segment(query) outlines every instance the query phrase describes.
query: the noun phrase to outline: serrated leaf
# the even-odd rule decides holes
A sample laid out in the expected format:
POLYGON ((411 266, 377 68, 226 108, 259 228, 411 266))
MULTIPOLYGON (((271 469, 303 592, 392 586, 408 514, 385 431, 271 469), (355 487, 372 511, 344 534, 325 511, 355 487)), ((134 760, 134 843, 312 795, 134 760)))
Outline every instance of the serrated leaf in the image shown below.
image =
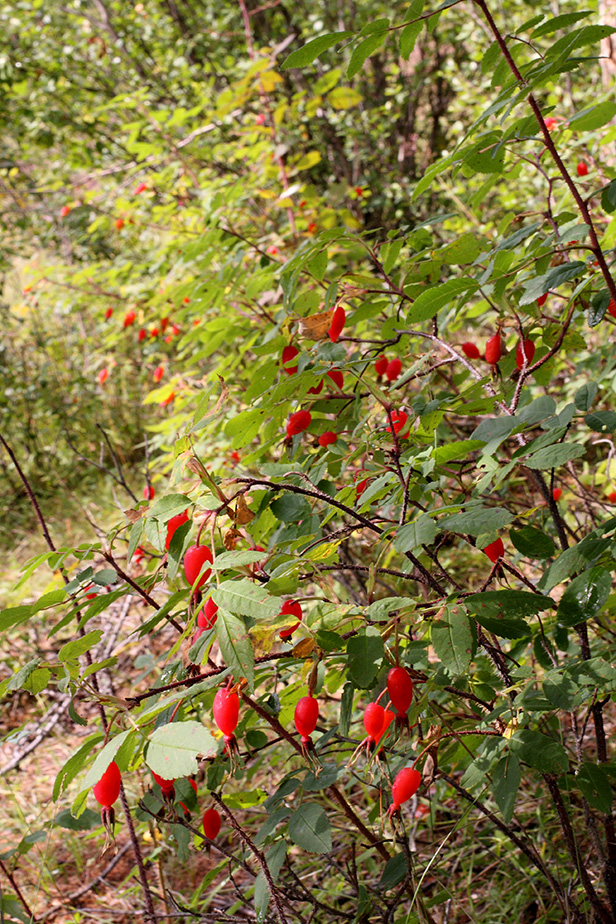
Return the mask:
POLYGON ((590 381, 581 386, 576 392, 574 399, 575 406, 579 410, 585 412, 589 411, 596 397, 599 388, 595 382, 590 381))
POLYGON ((341 41, 352 36, 354 33, 347 31, 335 32, 313 39, 301 48, 294 51, 286 58, 281 67, 282 70, 298 67, 303 67, 311 63, 319 57, 323 52, 341 41))
POLYGON ((535 527, 526 526, 519 530, 511 530, 509 534, 513 545, 520 553, 527 557, 541 560, 552 556, 556 554, 556 548, 554 543, 550 536, 535 527))
POLYGON ((613 793, 608 775, 603 767, 590 763, 584 763, 576 775, 576 780, 583 794, 590 805, 599 811, 608 814, 611 810, 613 799, 613 793))
POLYGON ((356 636, 349 639, 347 643, 348 665, 348 676, 357 688, 365 689, 370 686, 377 674, 384 656, 384 644, 380 633, 376 628, 368 627, 356 636))
POLYGON ((515 731, 510 740, 510 749, 520 760, 525 762, 534 768, 544 773, 554 773, 565 772, 568 768, 568 760, 566 751, 560 742, 538 732, 528 729, 515 731))
POLYGON ((330 823, 323 808, 315 803, 305 803, 289 817, 288 826, 289 836, 294 844, 311 853, 323 854, 328 853, 332 850, 332 840, 330 823))
POLYGON ((616 103, 609 101, 604 101, 593 106, 587 108, 574 115, 569 121, 569 129, 576 131, 593 131, 601 127, 612 120, 616 114, 616 103))
POLYGON ((479 254, 483 249, 476 237, 472 232, 466 232, 453 241, 436 252, 436 256, 442 260, 445 264, 458 265, 466 265, 474 262, 479 254))
POLYGON ((394 887, 404 880, 409 873, 408 861, 406 856, 403 852, 390 857, 384 867, 379 886, 386 890, 390 889, 394 887))
POLYGON ((554 469, 559 467, 574 459, 579 458, 586 454, 586 448, 582 444, 576 443, 564 443, 546 447, 532 454, 526 458, 525 463, 529 468, 539 470, 554 469))
POLYGON ((63 662, 71 660, 76 660, 87 651, 89 651, 97 645, 103 634, 103 630, 98 629, 88 633, 82 637, 69 642, 62 646, 58 653, 58 659, 63 662))
POLYGON ((478 536, 494 532, 507 525, 514 519, 514 515, 508 511, 501 508, 492 508, 477 506, 469 510, 439 519, 439 529, 462 533, 467 533, 473 536, 478 536))
POLYGON ((350 80, 360 71, 368 57, 384 43, 389 33, 386 30, 381 32, 377 32, 370 35, 358 44, 355 48, 352 54, 347 71, 347 76, 350 80))
POLYGON ((495 617, 503 616, 516 617, 529 617, 550 608, 555 607, 555 603, 550 597, 525 591, 511 590, 501 590, 497 591, 487 591, 470 595, 464 598, 463 603, 470 611, 476 614, 483 614, 495 617))
POLYGON ((171 722, 156 729, 151 736, 145 754, 145 760, 149 768, 164 779, 174 780, 197 773, 198 768, 198 757, 214 757, 218 749, 218 744, 211 734, 201 723, 191 720, 182 722, 171 722))
POLYGON ((459 278, 452 278, 421 293, 415 300, 407 315, 407 323, 420 323, 433 317, 444 307, 466 292, 470 296, 479 286, 474 280, 459 278))
POLYGON ((418 37, 424 26, 424 20, 417 20, 419 21, 409 23, 403 28, 400 34, 400 57, 404 60, 408 60, 413 50, 418 37))
POLYGON ((557 287, 567 281, 574 278, 579 275, 584 275, 587 271, 587 267, 585 263, 580 261, 573 261, 553 268, 547 273, 543 275, 535 277, 525 284, 524 291, 519 300, 521 306, 530 304, 549 290, 557 287))
POLYGON ((278 598, 269 596, 264 588, 246 579, 234 581, 225 581, 215 588, 212 595, 215 603, 220 607, 233 614, 250 617, 259 622, 272 620, 277 616, 280 610, 280 602, 278 598))
POLYGON ((521 780, 521 771, 519 761, 512 753, 500 759, 493 771, 492 780, 492 792, 503 816, 505 823, 509 824, 513 815, 515 801, 521 780))
POLYGON ((254 654, 252 645, 245 626, 242 621, 226 611, 223 607, 220 606, 215 626, 216 635, 225 663, 232 671, 235 680, 245 677, 248 682, 250 690, 254 690, 254 654))
POLYGON ((394 547, 400 554, 419 547, 425 544, 430 545, 435 539, 437 532, 437 527, 435 522, 431 517, 426 514, 422 514, 415 522, 406 524, 398 529, 394 543, 394 547))
POLYGON ((456 677, 466 671, 469 666, 475 650, 475 640, 470 621, 465 611, 459 606, 444 608, 432 622, 431 631, 431 641, 437 655, 452 677, 456 677))
POLYGON ((131 728, 122 732, 109 741, 97 756, 81 785, 80 792, 88 790, 98 782, 109 765, 114 760, 117 753, 128 737, 137 733, 131 728))
POLYGON ((557 617, 560 624, 566 626, 574 626, 594 617, 601 609, 610 595, 612 583, 611 574, 604 568, 597 566, 586 571, 574 578, 564 591, 558 607, 557 617))
POLYGON ((616 412, 605 410, 599 410, 585 416, 585 422, 593 431, 601 433, 612 432, 616 429, 616 412))

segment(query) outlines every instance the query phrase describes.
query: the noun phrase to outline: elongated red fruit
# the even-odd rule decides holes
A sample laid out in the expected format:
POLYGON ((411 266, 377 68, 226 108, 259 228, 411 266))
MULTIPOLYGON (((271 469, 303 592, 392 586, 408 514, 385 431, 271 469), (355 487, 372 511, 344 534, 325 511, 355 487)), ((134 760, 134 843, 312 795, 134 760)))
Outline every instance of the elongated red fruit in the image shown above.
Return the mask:
POLYGON ((338 438, 336 433, 332 431, 327 431, 318 437, 319 446, 326 447, 336 442, 338 438))
POLYGON ((94 796, 100 805, 107 808, 111 807, 118 797, 120 792, 121 782, 121 776, 119 768, 115 761, 112 761, 107 768, 98 782, 94 785, 93 790, 94 796))
POLYGON ((369 703, 365 710, 363 719, 364 725, 370 742, 375 742, 381 735, 383 730, 385 715, 385 709, 379 703, 369 703))
POLYGON ((467 357, 471 359, 475 359, 480 357, 480 351, 476 344, 472 342, 466 342, 461 345, 462 350, 467 357))
POLYGON ((303 618, 303 613, 302 608, 299 602, 291 600, 288 600, 284 602, 278 615, 283 616, 290 615, 294 617, 298 620, 295 625, 282 629, 279 633, 279 638, 284 639, 290 637, 299 626, 303 618))
POLYGON ((168 780, 163 778, 153 771, 151 771, 155 781, 160 787, 164 795, 170 796, 174 794, 174 780, 168 780))
POLYGON ((516 362, 518 369, 521 369, 524 364, 524 355, 526 356, 526 360, 529 365, 532 361, 535 353, 535 345, 533 341, 529 339, 526 339, 522 342, 518 343, 516 350, 516 362))
POLYGON ((307 429, 311 422, 312 418, 310 412, 306 410, 300 410, 290 415, 287 425, 286 430, 287 437, 291 437, 300 433, 307 429))
POLYGON ((382 377, 385 373, 389 364, 389 362, 384 354, 381 354, 376 361, 374 365, 375 370, 378 377, 382 377))
POLYGON ((390 669, 387 679, 387 688, 391 702, 398 715, 406 715, 413 698, 413 681, 405 668, 398 666, 390 669))
POLYGON ((577 165, 577 173, 579 177, 587 176, 588 172, 588 165, 584 162, 579 162, 577 165))
MULTIPOLYGON (((397 435, 403 430, 407 423, 408 419, 408 415, 404 410, 393 410, 391 413, 391 417, 393 426, 393 430, 397 435)), ((408 439, 408 433, 401 436, 402 439, 408 439)), ((392 432, 392 428, 388 426, 387 431, 391 433, 392 432)))
POLYGON ((167 524, 167 533, 165 547, 168 550, 175 531, 179 528, 179 526, 188 521, 188 510, 171 518, 170 519, 167 524))
POLYGON ((335 369, 331 369, 326 375, 334 382, 337 387, 341 390, 343 389, 344 381, 344 376, 341 370, 335 369))
MULTIPOLYGON (((187 581, 192 586, 198 578, 202 568, 205 563, 212 563, 213 557, 209 548, 206 546, 193 545, 187 550, 184 557, 184 570, 187 581)), ((195 589, 200 588, 207 580, 211 573, 211 569, 206 569, 199 579, 195 589)))
POLYGON ((215 808, 209 808, 204 814, 202 823, 205 836, 212 841, 219 834, 221 827, 221 816, 215 808))
POLYGON ((536 299, 538 307, 542 307, 545 303, 547 300, 548 295, 546 292, 536 299))
POLYGON ((558 488, 554 488, 552 493, 553 499, 556 503, 559 500, 562 495, 562 489, 558 488))
POLYGON ((616 301, 612 298, 609 303, 607 308, 607 312, 613 317, 616 318, 616 301))
POLYGON ((339 304, 333 312, 332 322, 329 331, 329 337, 332 342, 337 342, 339 338, 346 321, 346 314, 344 309, 339 304))
POLYGON ((397 775, 392 786, 392 804, 389 810, 390 815, 398 811, 402 804, 409 800, 415 794, 421 783, 421 774, 416 769, 407 767, 401 770, 397 775))
POLYGON ((496 365, 502 357, 502 343, 500 334, 496 334, 486 342, 485 353, 485 361, 492 365, 496 365))
MULTIPOLYGON (((299 353, 299 349, 292 344, 288 344, 282 351, 282 363, 285 364, 295 358, 299 353)), ((284 365, 283 366, 284 371, 289 375, 293 375, 297 373, 298 369, 297 365, 291 367, 284 365)))
POLYGON ((231 740, 238 723, 239 713, 239 698, 237 693, 233 692, 226 688, 218 690, 214 699, 213 708, 214 719, 218 727, 223 733, 225 741, 231 740))
POLYGON ((392 382, 396 380, 400 375, 402 368, 402 364, 401 360, 397 356, 389 362, 385 371, 385 375, 388 381, 392 382))
POLYGON ((197 626, 202 629, 207 630, 213 627, 217 619, 218 607, 214 602, 212 598, 209 598, 201 608, 198 613, 197 618, 197 626))
POLYGON ((383 724, 381 730, 376 739, 377 746, 381 745, 384 737, 385 737, 390 726, 394 720, 396 716, 394 712, 388 709, 384 709, 383 720, 383 724))
POLYGON ((312 741, 310 737, 316 726, 318 718, 318 701, 313 697, 309 695, 300 699, 297 704, 295 709, 294 718, 296 728, 301 737, 302 744, 307 745, 312 741))
POLYGON ((483 549, 484 552, 493 563, 497 563, 498 559, 504 556, 504 547, 502 539, 500 537, 492 543, 491 543, 483 549))

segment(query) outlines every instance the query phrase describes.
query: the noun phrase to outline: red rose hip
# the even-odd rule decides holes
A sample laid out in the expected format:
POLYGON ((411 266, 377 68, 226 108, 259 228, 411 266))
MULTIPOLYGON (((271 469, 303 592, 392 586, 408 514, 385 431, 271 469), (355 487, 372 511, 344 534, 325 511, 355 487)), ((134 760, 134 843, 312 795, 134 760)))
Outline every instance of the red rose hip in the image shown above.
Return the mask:
POLYGON ((211 569, 208 569, 199 577, 202 568, 205 563, 212 563, 213 557, 209 548, 206 546, 195 545, 188 548, 184 557, 184 572, 188 583, 192 586, 199 579, 196 585, 195 590, 199 589, 207 580, 211 573, 211 569))

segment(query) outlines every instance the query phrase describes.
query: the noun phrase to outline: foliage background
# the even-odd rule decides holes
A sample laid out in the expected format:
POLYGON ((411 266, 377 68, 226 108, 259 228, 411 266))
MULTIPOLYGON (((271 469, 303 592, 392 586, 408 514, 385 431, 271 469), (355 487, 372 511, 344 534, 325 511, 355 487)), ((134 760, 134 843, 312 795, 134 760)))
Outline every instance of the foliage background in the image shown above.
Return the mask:
MULTIPOLYGON (((484 4, 268 4, 174 2, 132 5, 95 1, 60 6, 10 1, 0 10, 2 296, 0 493, 7 559, 0 689, 6 704, 3 787, 9 793, 0 900, 7 919, 185 915, 200 919, 320 920, 325 914, 358 921, 611 920, 616 904, 616 845, 612 815, 612 640, 614 361, 612 312, 615 106, 596 57, 612 30, 570 2, 544 8, 510 0, 491 10, 512 60, 503 59, 484 4), (118 750, 135 837, 121 820, 120 887, 75 898, 84 869, 99 870, 104 832, 88 792, 118 750), (407 666, 416 684, 408 734, 399 730, 380 760, 350 756, 363 737, 362 711, 382 693, 392 663, 407 666), (199 786, 199 812, 221 795, 230 815, 211 855, 153 783, 157 746, 178 778, 193 774, 199 786), (215 629, 191 646, 197 616, 180 563, 198 533, 216 551, 217 567, 206 587, 221 608, 215 629), (246 679, 235 765, 208 738, 215 685, 228 674, 246 679), (319 697, 318 776, 292 739, 294 706, 308 688, 319 697), (394 827, 386 817, 393 777, 416 759, 425 781, 394 827), (340 304, 348 316, 340 341, 307 339, 303 320, 340 304), (291 642, 280 642, 280 604, 289 597, 301 599, 305 619, 291 642), (497 368, 464 354, 463 342, 484 343, 499 332, 504 348, 497 368), (24 792, 42 747, 49 781, 24 808, 24 792), (309 431, 285 440, 286 421, 300 406, 312 410, 309 431), (397 380, 377 379, 373 362, 382 353, 403 363, 397 380), (192 520, 165 550, 167 520, 188 507, 192 520), (281 352, 291 341, 302 350, 294 376, 281 369, 281 352), (520 372, 515 349, 520 337, 532 338, 537 353, 520 372), (27 487, 35 494, 57 552, 46 547, 27 487), (501 536, 506 556, 493 566, 481 550, 501 536), (409 414, 409 433, 393 434, 392 411, 409 414), (186 739, 198 722, 198 744, 178 747, 164 736, 186 739), (332 429, 339 439, 325 450, 317 438, 332 429), (341 389, 327 374, 334 367, 345 375, 341 389), (258 853, 278 884, 272 893, 258 853), (178 681, 166 697, 153 689, 178 681)), ((178 796, 199 819, 190 787, 178 782, 178 796)))

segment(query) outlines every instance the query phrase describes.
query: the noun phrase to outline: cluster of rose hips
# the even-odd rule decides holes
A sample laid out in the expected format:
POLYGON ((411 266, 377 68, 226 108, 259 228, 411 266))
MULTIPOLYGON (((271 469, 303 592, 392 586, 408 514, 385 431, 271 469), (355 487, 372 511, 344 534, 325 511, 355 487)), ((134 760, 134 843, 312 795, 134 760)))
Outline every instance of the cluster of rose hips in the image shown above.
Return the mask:
MULTIPOLYGON (((470 341, 464 342, 461 346, 463 353, 470 359, 484 359, 489 365, 496 366, 502 357, 503 353, 503 347, 500 334, 497 334, 487 340, 484 354, 482 354, 476 344, 470 341)), ((534 358, 535 352, 535 343, 530 339, 524 339, 517 344, 516 351, 516 366, 521 370, 525 363, 530 364, 534 358)), ((541 296, 544 300, 547 296, 541 296)), ((542 304, 541 299, 537 302, 542 304)))

